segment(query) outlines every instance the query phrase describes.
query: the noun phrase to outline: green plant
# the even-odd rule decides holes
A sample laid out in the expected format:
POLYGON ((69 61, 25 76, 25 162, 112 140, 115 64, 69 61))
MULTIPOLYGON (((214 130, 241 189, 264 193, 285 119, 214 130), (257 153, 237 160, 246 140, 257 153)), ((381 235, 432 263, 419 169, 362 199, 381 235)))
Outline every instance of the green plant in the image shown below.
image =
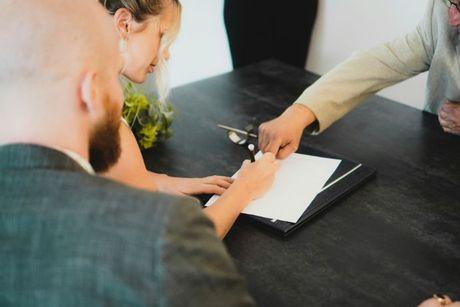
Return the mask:
POLYGON ((123 118, 126 120, 135 136, 141 149, 147 149, 151 148, 159 141, 167 139, 172 135, 171 126, 174 112, 172 106, 169 104, 160 102, 152 95, 148 95, 135 87, 132 83, 129 82, 125 85, 124 90, 125 100, 123 110, 123 118))

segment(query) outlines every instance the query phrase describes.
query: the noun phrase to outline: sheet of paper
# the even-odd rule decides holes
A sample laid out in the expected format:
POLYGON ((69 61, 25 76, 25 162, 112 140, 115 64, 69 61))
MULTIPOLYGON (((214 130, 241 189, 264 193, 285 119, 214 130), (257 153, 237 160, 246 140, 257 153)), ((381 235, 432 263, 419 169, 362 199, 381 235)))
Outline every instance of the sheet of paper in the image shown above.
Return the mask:
MULTIPOLYGON (((275 181, 271 189, 261 198, 252 202, 244 209, 243 213, 273 219, 296 223, 321 190, 325 184, 335 171, 341 162, 341 160, 331 159, 313 156, 297 154, 293 154, 287 159, 282 161, 280 169, 276 175, 275 181)), ((207 206, 211 205, 219 198, 214 195, 206 205, 207 206)), ((261 153, 257 153, 256 159, 261 157, 261 153)), ((237 177, 237 173, 233 176, 237 177)))

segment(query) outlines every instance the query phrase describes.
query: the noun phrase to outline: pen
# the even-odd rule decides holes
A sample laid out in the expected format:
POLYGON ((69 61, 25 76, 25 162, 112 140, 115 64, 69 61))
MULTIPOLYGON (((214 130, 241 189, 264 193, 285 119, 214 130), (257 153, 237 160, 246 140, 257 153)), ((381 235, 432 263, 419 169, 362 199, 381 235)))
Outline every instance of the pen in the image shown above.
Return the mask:
POLYGON ((248 147, 250 155, 251 162, 255 162, 255 146, 253 144, 249 144, 248 147))
POLYGON ((255 134, 247 132, 249 131, 244 131, 239 129, 227 126, 219 124, 217 126, 220 128, 230 131, 233 131, 238 133, 245 134, 251 137, 255 138, 259 137, 255 134))

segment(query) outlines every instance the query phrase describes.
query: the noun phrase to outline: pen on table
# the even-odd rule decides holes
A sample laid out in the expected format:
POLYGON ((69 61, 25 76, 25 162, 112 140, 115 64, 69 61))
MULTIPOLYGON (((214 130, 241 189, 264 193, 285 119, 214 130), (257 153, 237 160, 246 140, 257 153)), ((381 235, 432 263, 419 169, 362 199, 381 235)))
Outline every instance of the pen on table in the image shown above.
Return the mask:
POLYGON ((255 162, 255 146, 253 144, 249 144, 248 147, 250 155, 251 162, 255 162))
POLYGON ((250 133, 247 131, 243 131, 243 130, 231 127, 219 124, 217 126, 220 128, 230 131, 233 131, 238 133, 245 134, 251 137, 255 138, 259 137, 256 134, 250 133))

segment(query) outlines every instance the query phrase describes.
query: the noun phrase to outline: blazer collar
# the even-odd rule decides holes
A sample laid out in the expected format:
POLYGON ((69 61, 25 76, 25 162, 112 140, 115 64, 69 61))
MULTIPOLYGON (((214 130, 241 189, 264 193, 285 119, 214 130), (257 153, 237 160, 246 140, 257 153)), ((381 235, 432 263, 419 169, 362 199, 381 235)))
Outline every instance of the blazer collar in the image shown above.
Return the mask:
POLYGON ((45 169, 64 170, 80 172, 89 172, 91 173, 87 166, 80 162, 74 154, 71 155, 64 151, 38 145, 26 144, 11 144, 0 146, 0 170, 15 169, 45 169))

